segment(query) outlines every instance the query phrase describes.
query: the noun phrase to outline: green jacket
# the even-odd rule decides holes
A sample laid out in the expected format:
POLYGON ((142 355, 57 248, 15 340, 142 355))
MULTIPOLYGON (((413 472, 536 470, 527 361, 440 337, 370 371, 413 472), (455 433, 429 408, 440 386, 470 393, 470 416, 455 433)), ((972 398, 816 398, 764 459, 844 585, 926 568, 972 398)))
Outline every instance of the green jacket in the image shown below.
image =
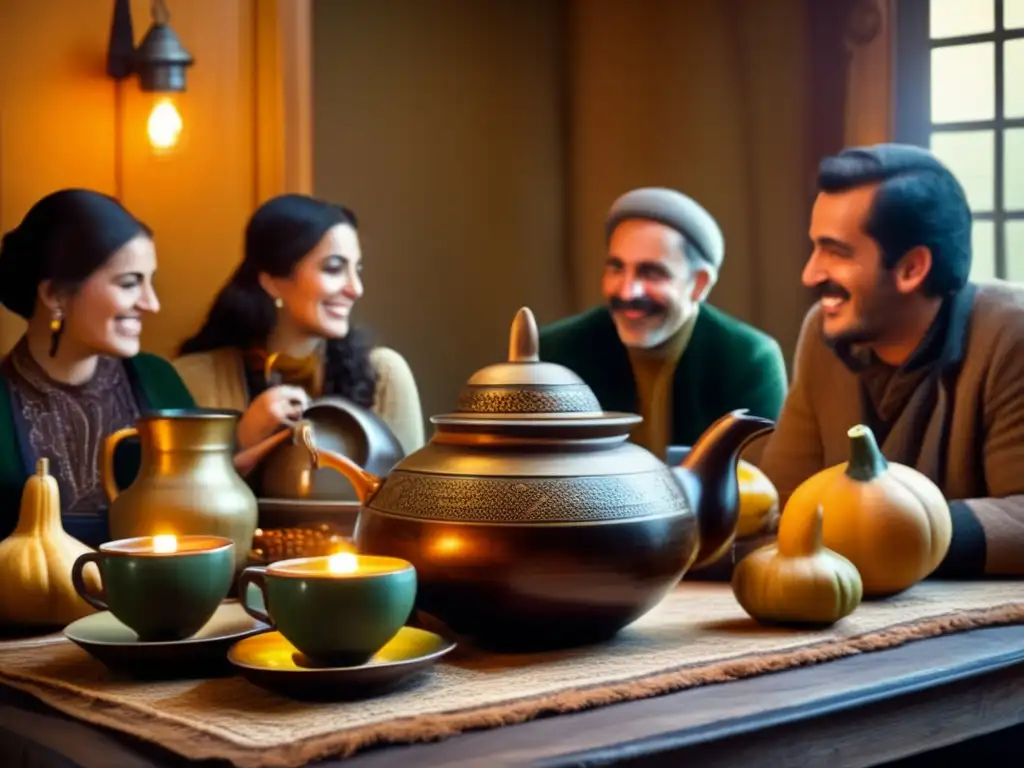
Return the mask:
MULTIPOLYGON (((30 472, 34 471, 34 457, 26 457, 22 447, 26 442, 14 416, 11 394, 5 378, 0 375, 0 540, 9 535, 16 525, 19 514, 22 491, 30 472)), ((171 364, 159 356, 141 353, 127 360, 125 364, 140 411, 168 409, 185 409, 196 407, 193 399, 171 364)), ((100 518, 69 516, 64 518, 65 531, 89 546, 95 547, 109 539, 109 530, 105 514, 100 518)), ((128 486, 134 479, 140 466, 141 452, 137 439, 121 441, 115 454, 115 477, 122 488, 128 486)))
MULTIPOLYGON (((689 446, 719 417, 735 409, 746 408, 753 414, 777 420, 787 392, 787 377, 784 359, 778 343, 768 335, 708 304, 703 304, 689 341, 674 373, 671 444, 689 446)), ((558 363, 572 370, 590 386, 605 410, 639 413, 635 383, 627 350, 619 339, 612 317, 604 306, 600 306, 552 324, 540 330, 540 356, 543 361, 558 363)))

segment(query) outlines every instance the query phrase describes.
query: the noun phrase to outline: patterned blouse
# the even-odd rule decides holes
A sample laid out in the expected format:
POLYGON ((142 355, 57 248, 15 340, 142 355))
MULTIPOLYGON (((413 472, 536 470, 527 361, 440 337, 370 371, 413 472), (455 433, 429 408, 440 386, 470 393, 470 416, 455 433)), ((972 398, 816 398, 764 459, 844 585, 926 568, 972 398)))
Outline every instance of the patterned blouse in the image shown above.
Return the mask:
POLYGON ((14 401, 16 423, 20 421, 26 432, 20 439, 26 439, 34 455, 26 458, 32 466, 39 457, 50 458, 50 470, 59 484, 62 515, 98 517, 104 515, 108 505, 100 479, 99 465, 104 439, 116 430, 134 425, 139 415, 139 410, 127 372, 121 359, 101 357, 95 374, 86 384, 75 386, 53 381, 32 357, 24 337, 1 364, 0 372, 7 379, 14 401))

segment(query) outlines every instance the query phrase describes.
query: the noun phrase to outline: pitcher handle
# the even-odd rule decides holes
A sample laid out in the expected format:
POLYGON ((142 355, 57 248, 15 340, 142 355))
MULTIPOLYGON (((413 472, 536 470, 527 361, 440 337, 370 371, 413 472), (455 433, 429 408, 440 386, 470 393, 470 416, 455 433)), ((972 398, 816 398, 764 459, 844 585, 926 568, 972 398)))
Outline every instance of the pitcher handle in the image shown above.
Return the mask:
POLYGON ((113 502, 122 490, 117 483, 114 468, 115 451, 119 443, 128 438, 138 436, 138 430, 135 426, 124 428, 116 431, 105 438, 101 456, 100 473, 101 483, 108 502, 113 502))

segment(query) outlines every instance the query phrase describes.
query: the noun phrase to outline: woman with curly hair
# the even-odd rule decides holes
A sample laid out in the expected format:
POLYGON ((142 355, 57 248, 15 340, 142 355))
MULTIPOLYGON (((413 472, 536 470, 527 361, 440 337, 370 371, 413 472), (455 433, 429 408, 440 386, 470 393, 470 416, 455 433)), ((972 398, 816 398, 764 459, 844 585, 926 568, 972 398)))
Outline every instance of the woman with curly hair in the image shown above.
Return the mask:
POLYGON ((311 399, 323 395, 341 396, 375 412, 387 424, 408 454, 424 444, 424 427, 416 382, 408 365, 400 353, 385 347, 371 347, 362 329, 350 328, 350 312, 364 291, 361 276, 362 257, 355 216, 349 209, 303 195, 287 194, 269 200, 254 212, 246 228, 244 259, 215 300, 200 331, 182 344, 175 366, 200 406, 244 411, 238 427, 239 448, 247 449, 261 442, 280 429, 296 422, 311 399), (272 369, 275 381, 268 383, 267 371, 272 369))

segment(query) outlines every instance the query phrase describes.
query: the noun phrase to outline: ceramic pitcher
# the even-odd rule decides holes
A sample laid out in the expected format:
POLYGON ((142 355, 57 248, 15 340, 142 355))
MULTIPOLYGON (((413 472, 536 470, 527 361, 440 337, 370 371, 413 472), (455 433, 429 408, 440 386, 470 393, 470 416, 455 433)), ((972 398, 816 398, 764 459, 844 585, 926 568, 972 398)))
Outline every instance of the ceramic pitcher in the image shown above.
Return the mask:
MULTIPOLYGON (((256 497, 236 469, 232 459, 239 413, 232 411, 194 409, 152 411, 141 416, 136 426, 120 430, 106 437, 100 471, 104 490, 110 503, 108 515, 111 538, 119 539, 162 534, 223 536, 234 541, 238 553, 248 553, 257 524, 258 508, 256 497), (135 435, 139 439, 141 458, 138 474, 128 488, 121 489, 116 478, 114 457, 119 443, 135 435)), ((247 559, 239 555, 236 566, 240 572, 247 559)))

